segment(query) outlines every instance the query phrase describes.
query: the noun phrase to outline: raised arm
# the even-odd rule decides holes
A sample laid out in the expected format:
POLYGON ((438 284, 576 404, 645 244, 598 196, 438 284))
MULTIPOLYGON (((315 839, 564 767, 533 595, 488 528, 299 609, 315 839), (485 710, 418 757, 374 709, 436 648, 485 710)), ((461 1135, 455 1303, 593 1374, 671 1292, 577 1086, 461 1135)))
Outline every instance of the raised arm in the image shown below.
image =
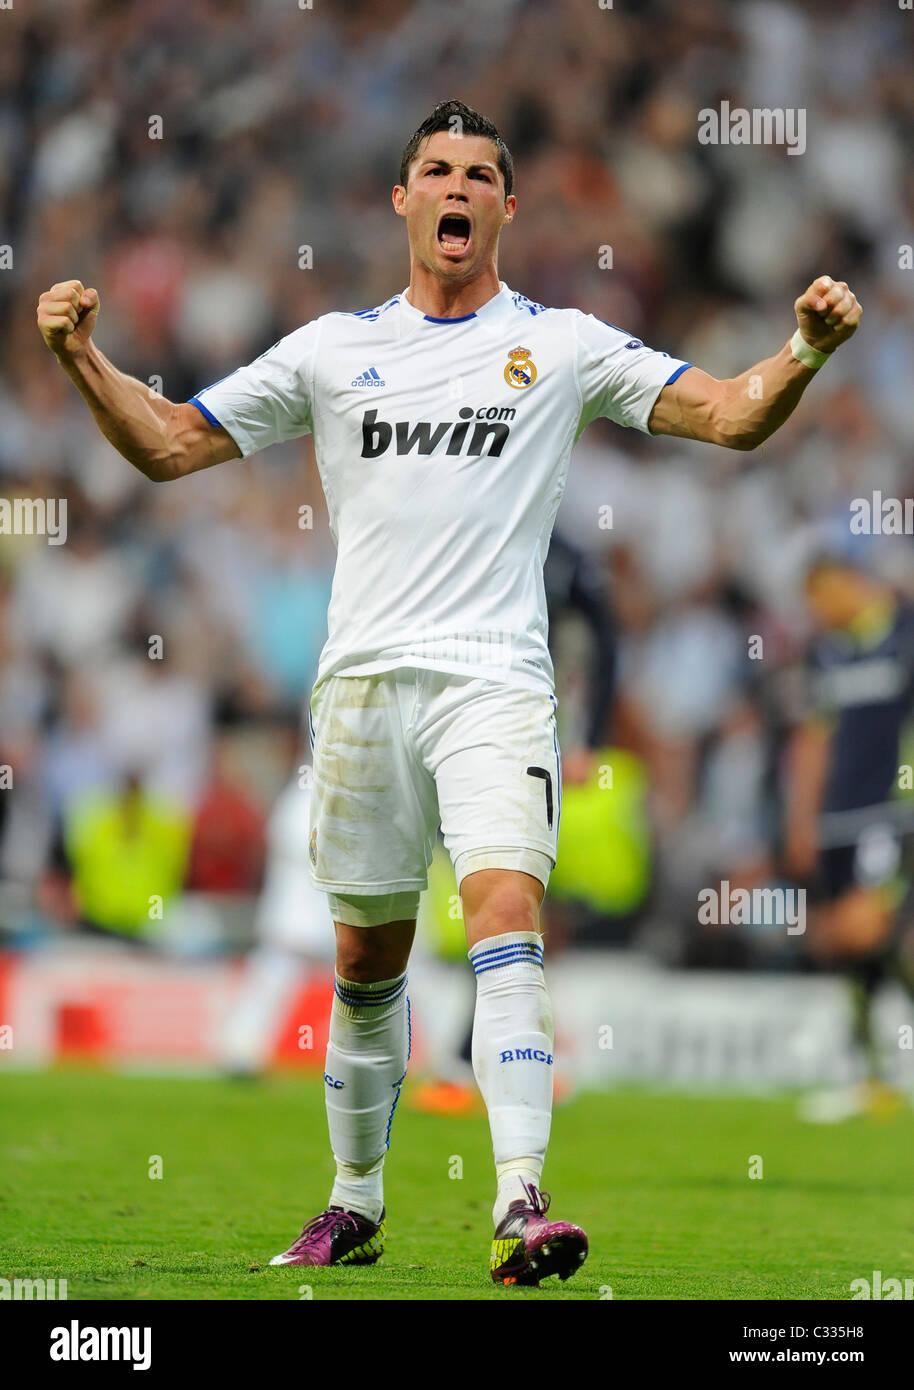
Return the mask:
POLYGON ((745 451, 754 449, 776 431, 792 413, 809 383, 830 354, 855 332, 863 310, 846 284, 822 275, 794 302, 798 330, 776 355, 762 361, 735 378, 720 381, 693 366, 661 390, 648 421, 650 433, 693 439, 745 451))
POLYGON ((74 280, 57 284, 39 297, 37 322, 44 340, 85 399, 101 431, 122 456, 153 482, 169 481, 242 455, 229 432, 208 422, 192 403, 174 404, 156 393, 146 384, 119 371, 90 340, 100 308, 98 292, 74 280))

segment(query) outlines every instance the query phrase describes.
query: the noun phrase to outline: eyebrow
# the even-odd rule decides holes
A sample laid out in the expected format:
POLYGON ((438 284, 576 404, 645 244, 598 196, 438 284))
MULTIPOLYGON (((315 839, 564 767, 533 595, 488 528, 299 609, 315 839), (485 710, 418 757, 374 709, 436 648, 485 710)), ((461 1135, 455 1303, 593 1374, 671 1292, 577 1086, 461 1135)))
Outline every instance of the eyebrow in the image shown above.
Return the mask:
POLYGON ((437 166, 445 168, 462 167, 469 171, 478 170, 484 170, 490 172, 497 172, 498 167, 495 163, 487 161, 476 161, 467 165, 459 162, 453 162, 446 160, 442 157, 428 157, 422 161, 422 166, 437 166))

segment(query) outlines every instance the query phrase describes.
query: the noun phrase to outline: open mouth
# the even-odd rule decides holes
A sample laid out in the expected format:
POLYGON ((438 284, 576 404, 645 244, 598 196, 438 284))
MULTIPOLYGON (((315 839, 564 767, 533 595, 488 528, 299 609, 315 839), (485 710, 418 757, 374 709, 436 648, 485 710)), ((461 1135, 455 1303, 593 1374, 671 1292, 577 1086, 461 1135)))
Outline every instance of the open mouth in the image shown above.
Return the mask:
POLYGON ((446 252, 457 253, 465 251, 470 242, 470 223, 468 217, 461 214, 445 214, 441 219, 438 226, 438 243, 446 252))

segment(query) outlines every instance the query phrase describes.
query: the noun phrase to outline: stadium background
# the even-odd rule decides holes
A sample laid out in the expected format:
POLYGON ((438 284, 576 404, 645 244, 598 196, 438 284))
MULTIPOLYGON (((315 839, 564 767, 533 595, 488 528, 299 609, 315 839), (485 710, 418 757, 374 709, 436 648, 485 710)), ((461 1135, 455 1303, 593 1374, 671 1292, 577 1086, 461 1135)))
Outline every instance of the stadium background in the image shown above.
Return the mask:
MULTIPOLYGON (((899 266, 914 223, 914 29, 898 8, 833 0, 789 6, 770 0, 633 3, 604 11, 592 0, 328 3, 303 11, 288 0, 18 3, 0 17, 0 241, 14 249, 0 280, 0 492, 68 499, 68 541, 0 536, 0 763, 14 770, 0 803, 0 1014, 16 1041, 0 1053, 6 1071, 71 1057, 164 1068, 213 1066, 250 937, 268 812, 285 781, 308 757, 300 720, 324 637, 334 554, 310 439, 164 487, 149 484, 108 446, 34 327, 38 293, 70 276, 100 289, 99 345, 117 366, 180 402, 319 313, 376 305, 407 283, 405 233, 388 205, 404 140, 438 100, 456 95, 496 121, 516 158, 519 217, 501 242, 500 277, 536 301, 579 307, 719 376, 737 374, 790 336, 793 298, 823 270, 849 281, 866 309, 865 328, 812 385, 793 419, 751 457, 595 424, 577 447, 558 525, 596 564, 618 630, 618 692, 597 759, 615 770, 617 785, 581 810, 563 892, 549 895, 553 992, 572 1085, 601 1086, 629 1079, 758 1087, 846 1079, 854 1074, 844 993, 833 978, 809 971, 801 941, 777 927, 699 929, 695 893, 703 883, 766 884, 773 880, 782 756, 810 631, 798 582, 804 555, 826 535, 845 535, 850 498, 910 494, 914 477, 914 271, 899 266), (807 150, 697 143, 698 110, 731 106, 799 106, 807 111, 807 150), (105 811, 128 775, 141 778, 150 859, 119 867, 105 811), (111 897, 143 908, 117 935, 89 930, 111 897), (147 882, 168 886, 162 923, 147 922, 147 882), (79 853, 87 875, 82 903, 72 880, 79 853), (157 946, 130 944, 141 917, 157 946), (749 636, 763 636, 764 660, 747 659, 749 636), (150 636, 162 637, 163 658, 150 660, 150 636)), ((572 618, 552 632, 563 750, 581 745, 586 706, 588 633, 572 618)), ((445 871, 418 973, 463 1007, 445 871)), ((914 555, 909 537, 867 544, 874 566, 914 598, 914 555)), ((312 1016, 327 979, 292 1009, 276 1057, 320 1065, 320 1040, 303 1056, 294 1020, 312 1016)), ((890 990, 883 1004, 886 1034, 908 1015, 890 990)), ((569 824, 581 789, 566 787, 569 824)))

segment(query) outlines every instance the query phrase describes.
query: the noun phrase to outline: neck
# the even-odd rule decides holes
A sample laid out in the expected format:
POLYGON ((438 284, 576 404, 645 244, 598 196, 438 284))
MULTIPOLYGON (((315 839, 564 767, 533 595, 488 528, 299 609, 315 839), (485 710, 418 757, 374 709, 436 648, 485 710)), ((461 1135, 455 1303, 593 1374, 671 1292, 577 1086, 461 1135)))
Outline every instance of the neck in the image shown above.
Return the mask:
POLYGON ((498 293, 500 287, 497 267, 494 261, 484 268, 479 275, 468 281, 459 283, 446 281, 415 261, 412 261, 409 287, 407 291, 408 302, 423 313, 435 318, 457 318, 474 313, 498 293))

